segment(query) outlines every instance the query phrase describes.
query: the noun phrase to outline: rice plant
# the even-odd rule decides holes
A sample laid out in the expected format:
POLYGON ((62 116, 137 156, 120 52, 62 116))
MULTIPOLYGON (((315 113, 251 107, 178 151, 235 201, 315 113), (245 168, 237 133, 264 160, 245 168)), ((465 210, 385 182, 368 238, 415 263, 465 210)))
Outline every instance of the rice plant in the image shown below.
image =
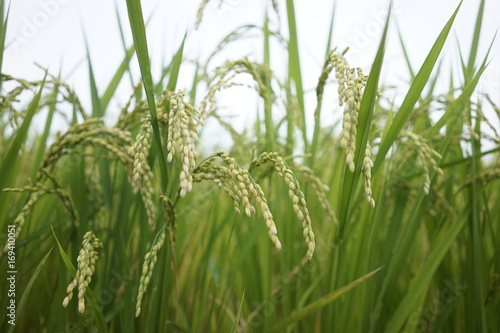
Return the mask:
MULTIPOLYGON (((164 67, 159 81, 152 71, 141 0, 127 0, 128 26, 134 45, 124 47, 125 57, 107 88, 99 92, 87 53, 91 99, 90 109, 61 77, 43 68, 38 82, 15 77, 2 64, 9 13, 1 1, 0 73, 0 271, 8 286, 2 289, 0 326, 2 332, 438 332, 498 332, 500 328, 499 184, 500 172, 499 103, 478 89, 479 81, 494 53, 481 54, 480 40, 485 1, 480 1, 470 53, 461 52, 461 73, 452 70, 448 91, 438 91, 442 52, 462 3, 444 24, 422 64, 412 64, 407 56, 409 85, 399 89, 400 102, 381 79, 389 30, 394 30, 390 9, 371 68, 360 68, 350 60, 349 48, 342 50, 329 42, 316 87, 303 87, 294 0, 270 1, 263 26, 244 26, 224 37, 209 58, 190 61, 184 53, 185 36, 171 62, 164 67), (254 124, 242 131, 220 113, 219 93, 239 87, 253 91, 258 104, 254 124), (249 32, 257 32, 265 53, 262 62, 256 55, 216 63, 216 56, 249 32), (106 122, 109 102, 134 65, 141 71, 115 123, 106 122), (230 148, 222 151, 203 136, 209 120, 232 137, 230 148), (288 71, 282 76, 271 68, 269 47, 271 40, 288 52, 288 71), (182 91, 177 84, 181 66, 195 66, 196 73, 190 90, 182 91), (55 116, 65 112, 66 130, 54 134, 52 127, 55 116), (341 124, 327 127, 321 119, 325 112, 338 113, 341 124), (287 22, 288 34, 270 29, 271 17, 287 22), (42 133, 32 131, 35 115, 47 112, 42 133), (316 96, 312 111, 304 99, 310 89, 316 96), (324 99, 339 101, 333 110, 323 106, 324 99), (285 111, 278 121, 277 110, 285 111)), ((202 29, 208 0, 203 0, 194 27, 202 29)), ((404 37, 400 36, 401 46, 406 56, 404 37)), ((330 30, 336 25, 332 14, 330 30)))

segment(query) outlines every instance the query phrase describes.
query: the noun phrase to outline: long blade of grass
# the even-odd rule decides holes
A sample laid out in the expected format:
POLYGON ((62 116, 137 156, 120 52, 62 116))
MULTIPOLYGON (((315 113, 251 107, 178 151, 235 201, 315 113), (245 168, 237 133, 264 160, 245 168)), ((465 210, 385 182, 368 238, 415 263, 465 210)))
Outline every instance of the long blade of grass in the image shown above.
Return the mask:
POLYGON ((358 122, 358 129, 356 137, 355 171, 351 173, 346 165, 343 181, 339 212, 339 224, 338 239, 342 239, 345 226, 349 218, 350 212, 355 199, 354 197, 360 177, 364 156, 370 133, 370 129, 376 102, 376 98, 378 91, 378 85, 385 52, 386 42, 390 16, 392 7, 390 7, 387 17, 384 30, 378 50, 371 69, 370 73, 363 95, 360 107, 358 122))
MULTIPOLYGON (((8 23, 8 19, 10 10, 10 4, 9 2, 9 7, 6 14, 4 16, 5 6, 4 0, 0 0, 0 25, 1 29, 0 34, 0 73, 2 72, 3 58, 3 56, 5 48, 5 41, 8 23)), ((0 89, 1 87, 1 81, 0 83, 0 89)))
POLYGON ((87 61, 89 76, 90 91, 91 95, 92 109, 92 117, 98 118, 102 118, 104 115, 103 109, 100 102, 97 85, 95 80, 95 76, 90 55, 90 52, 87 39, 84 32, 84 36, 86 51, 87 61))
MULTIPOLYGON (((16 316, 18 319, 25 305, 32 288, 35 282, 41 271, 41 270, 48 258, 53 249, 53 246, 46 255, 45 255, 37 266, 34 272, 25 288, 17 305, 16 314, 16 316)), ((9 333, 14 332, 15 326, 16 325, 10 325, 9 332, 9 333)))
POLYGON ((295 323, 314 312, 326 306, 334 301, 341 296, 348 292, 352 289, 376 274, 376 273, 382 269, 382 267, 380 267, 367 274, 343 287, 342 287, 319 299, 310 304, 283 320, 271 327, 265 332, 280 332, 287 328, 290 325, 295 323))
POLYGON ((236 333, 238 328, 243 306, 245 295, 245 291, 243 291, 242 299, 241 300, 236 316, 234 320, 231 328, 230 333, 236 333))
POLYGON ((337 1, 334 1, 333 3, 331 16, 330 17, 330 23, 329 27, 328 38, 325 53, 325 57, 326 57, 331 49, 331 47, 333 40, 333 33, 334 21, 337 3, 337 1))
POLYGON ((408 52, 403 39, 401 31, 398 24, 396 24, 397 32, 398 32, 398 36, 402 51, 403 51, 404 58, 410 74, 410 78, 413 80, 415 76, 415 74, 412 66, 411 63, 408 52))
MULTIPOLYGON (((128 50, 127 45, 125 38, 124 30, 123 28, 121 19, 116 1, 115 2, 115 10, 117 22, 120 34, 120 38, 123 50, 126 55, 128 50)), ((136 84, 132 75, 132 73, 130 70, 130 65, 131 64, 127 63, 127 71, 129 75, 130 85, 133 86, 136 84)), ((134 47, 134 53, 135 51, 135 46, 131 46, 134 47)))
MULTIPOLYGON (((468 194, 472 211, 469 216, 469 232, 470 236, 467 256, 468 274, 466 274, 468 283, 471 287, 467 294, 467 302, 470 306, 467 315, 468 320, 467 329, 477 332, 487 332, 486 317, 484 303, 484 287, 488 282, 482 268, 485 262, 483 255, 484 250, 481 238, 481 221, 482 185, 476 180, 481 171, 481 162, 480 158, 481 146, 481 141, 471 137, 472 153, 472 163, 468 169, 472 176, 472 183, 468 194)), ((482 0, 479 7, 467 66, 467 72, 463 73, 466 85, 474 74, 484 13, 485 1, 482 0)), ((480 138, 481 136, 481 121, 476 118, 475 131, 480 138)), ((469 100, 467 109, 470 123, 473 118, 469 100)), ((482 64, 484 69, 493 41, 482 64)), ((477 103, 477 108, 481 109, 481 104, 477 103)))
POLYGON ((50 133, 50 130, 54 114, 56 110, 57 103, 56 103, 59 92, 59 87, 55 85, 54 90, 50 96, 51 101, 49 105, 49 108, 47 116, 43 133, 38 143, 39 145, 38 149, 33 166, 31 177, 33 183, 35 182, 35 178, 42 160, 44 153, 45 153, 47 140, 50 133))
POLYGON ((295 93, 299 106, 302 136, 304 145, 304 151, 307 151, 308 143, 307 137, 306 122, 305 109, 304 94, 302 77, 298 45, 297 28, 295 15, 294 2, 293 0, 286 0, 289 34, 290 38, 288 47, 289 55, 288 74, 295 87, 295 93))
MULTIPOLYGON (((264 101, 264 119, 266 131, 266 151, 270 151, 272 152, 276 151, 275 135, 274 122, 273 124, 272 113, 271 86, 271 79, 269 75, 266 75, 265 82, 266 88, 268 92, 267 96, 264 101)), ((263 36, 264 46, 263 48, 264 52, 263 56, 264 62, 263 60, 264 65, 270 68, 270 39, 269 22, 267 10, 266 11, 263 28, 263 36)))
POLYGON ((415 77, 411 86, 403 101, 399 110, 396 114, 390 128, 385 137, 383 137, 379 146, 379 150, 372 169, 372 174, 375 175, 380 168, 389 150, 412 113, 414 107, 422 93, 422 92, 428 81, 434 67, 446 41, 454 21, 463 1, 461 1, 441 32, 435 42, 421 68, 415 77))
POLYGON ((468 62, 467 66, 467 70, 464 75, 466 82, 474 76, 475 68, 474 70, 479 45, 481 29, 483 20, 485 4, 485 0, 482 0, 479 7, 474 30, 468 62))
POLYGON ((441 60, 437 66, 435 74, 433 79, 430 79, 430 82, 428 91, 426 96, 426 100, 432 99, 433 95, 434 95, 434 91, 441 75, 441 70, 443 62, 441 60))
MULTIPOLYGON (((314 123, 313 136, 312 141, 310 147, 310 151, 309 166, 314 168, 314 161, 316 156, 319 139, 319 135, 321 130, 321 114, 323 95, 320 96, 322 97, 318 100, 318 104, 315 111, 314 116, 314 123)), ((337 2, 335 1, 333 5, 332 14, 331 14, 329 31, 327 45, 325 55, 326 58, 330 51, 333 37, 333 33, 334 19, 336 7, 337 2)))
POLYGON ((129 71, 129 64, 135 52, 135 49, 132 45, 130 48, 126 49, 126 53, 124 58, 114 75, 100 99, 100 103, 103 110, 105 112, 111 100, 116 93, 118 87, 121 82, 126 72, 129 71))
POLYGON ((190 104, 195 105, 196 101, 197 89, 197 87, 200 79, 199 76, 200 65, 197 61, 193 77, 193 80, 191 85, 191 89, 189 93, 189 100, 190 104))
MULTIPOLYGON (((390 259, 385 278, 383 284, 378 293, 378 297, 374 312, 376 317, 382 307, 382 299, 389 287, 394 283, 396 278, 400 273, 404 266, 404 262, 408 257, 411 248, 415 240, 415 234, 420 224, 426 203, 429 201, 429 197, 424 193, 423 189, 421 189, 412 207, 407 221, 394 251, 394 256, 390 259)), ((454 118, 449 118, 446 135, 442 140, 438 152, 442 156, 444 156, 449 147, 451 139, 459 129, 461 110, 464 106, 463 101, 469 99, 476 85, 469 84, 460 97, 449 106, 449 112, 455 116, 454 118)), ((472 82, 477 82, 482 72, 480 70, 472 82)), ((434 179, 436 171, 432 171, 430 175, 430 179, 434 179)), ((372 329, 374 324, 372 320, 372 329)))
MULTIPOLYGON (((89 78, 90 90, 91 94, 92 110, 92 117, 97 118, 103 118, 105 114, 105 108, 103 108, 100 100, 91 59, 90 55, 90 51, 86 37, 84 33, 85 46, 86 48, 88 66, 89 78)), ((98 161, 100 177, 102 183, 102 187, 104 191, 104 198, 109 208, 112 204, 112 191, 111 186, 110 165, 110 161, 105 158, 103 158, 98 161)), ((97 150, 99 155, 106 156, 109 154, 105 149, 102 148, 97 150)))
POLYGON ((71 261, 64 250, 64 249, 60 243, 54 229, 51 224, 51 229, 54 236, 54 238, 58 247, 61 257, 66 267, 70 273, 73 278, 76 274, 76 269, 71 262, 71 261))
POLYGON ((173 58, 171 63, 169 80, 167 84, 167 89, 173 92, 176 88, 179 74, 181 65, 182 64, 184 47, 187 35, 187 32, 185 32, 180 46, 173 58))
MULTIPOLYGON (((472 177, 472 184, 469 193, 471 212, 468 216, 469 224, 469 232, 471 236, 469 240, 470 245, 468 248, 468 257, 469 272, 468 277, 472 298, 472 303, 470 309, 474 309, 473 313, 468 314, 469 320, 469 327, 477 332, 487 332, 486 319, 484 306, 484 285, 486 281, 484 278, 483 269, 485 262, 483 256, 483 245, 481 239, 481 221, 482 185, 476 180, 481 171, 481 162, 480 158, 481 144, 480 140, 472 139, 472 157, 470 169, 472 177)), ((480 121, 476 120, 475 132, 481 136, 480 121)))
POLYGON ((129 19, 129 21, 139 64, 143 83, 150 111, 153 130, 153 135, 157 153, 159 157, 160 171, 162 177, 163 189, 168 184, 168 178, 166 161, 162 147, 162 142, 158 123, 155 98, 154 97, 154 88, 152 76, 144 21, 141 4, 140 0, 126 0, 129 19))
POLYGON ((387 333, 400 332, 405 321, 414 309, 414 306, 423 293, 425 293, 432 278, 439 265, 459 234, 465 224, 468 214, 460 214, 460 218, 447 228, 443 229, 438 236, 426 262, 420 270, 420 272, 415 279, 406 295, 388 324, 385 331, 387 333))
POLYGON ((481 76, 486 69, 486 65, 484 63, 483 66, 478 72, 470 81, 464 89, 461 95, 453 103, 447 110, 444 115, 440 118, 429 132, 430 137, 437 135, 443 126, 444 126, 449 122, 451 118, 455 117, 460 108, 462 108, 465 104, 470 102, 470 98, 475 90, 481 76))

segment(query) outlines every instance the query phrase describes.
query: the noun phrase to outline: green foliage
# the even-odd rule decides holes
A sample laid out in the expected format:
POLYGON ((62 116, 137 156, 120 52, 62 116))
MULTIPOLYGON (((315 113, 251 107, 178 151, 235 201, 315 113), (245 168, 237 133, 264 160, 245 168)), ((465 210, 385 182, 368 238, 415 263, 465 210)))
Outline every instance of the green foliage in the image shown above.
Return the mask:
MULTIPOLYGON (((484 116, 484 107, 491 107, 500 119, 500 110, 493 100, 476 89, 490 58, 480 53, 480 38, 485 2, 481 0, 468 59, 462 55, 462 74, 453 71, 449 91, 437 91, 437 79, 444 70, 438 62, 462 3, 450 16, 421 66, 411 62, 402 33, 399 38, 412 83, 401 93, 401 104, 384 94, 386 88, 380 80, 386 61, 384 57, 390 27, 390 11, 370 70, 349 66, 349 53, 330 48, 336 10, 333 6, 324 68, 318 68, 313 135, 306 134, 308 88, 302 81, 299 35, 294 0, 285 1, 289 40, 272 30, 272 16, 267 11, 261 27, 245 26, 228 35, 206 61, 198 60, 189 92, 175 91, 183 66, 193 66, 184 56, 185 34, 170 62, 156 75, 152 75, 145 23, 140 0, 126 0, 133 45, 124 44, 126 30, 119 20, 124 56, 107 86, 100 93, 87 48, 92 111, 87 114, 74 91, 58 77, 46 73, 42 81, 30 82, 0 73, 0 249, 0 278, 9 270, 5 232, 11 224, 16 229, 17 321, 15 328, 7 324, 7 297, 0 298, 0 331, 199 332, 496 332, 500 326, 500 253, 500 204, 500 139, 493 121, 484 116), (217 93, 243 84, 238 79, 244 75, 251 77, 260 105, 254 126, 240 133, 218 113, 217 93), (262 34, 263 55, 257 55, 212 66, 213 55, 255 29, 262 34), (126 77, 135 85, 115 125, 105 126, 109 103, 126 77), (232 136, 233 146, 228 152, 218 151, 202 134, 205 123, 210 117, 232 136), (271 59, 275 38, 288 54, 288 71, 281 77, 272 72, 271 59), (56 115, 69 106, 68 129, 51 139, 51 129, 56 115), (343 113, 342 130, 321 124, 322 112, 343 113), (34 117, 45 110, 49 111, 41 135, 32 130, 34 117), (326 109, 322 100, 339 97, 342 108, 326 109), (130 67, 139 65, 141 81, 135 83, 130 67), (275 109, 286 108, 285 118, 277 120, 275 109)), ((0 67, 2 62, 8 18, 1 1, 0 67)), ((200 25, 207 0, 201 4, 196 25, 200 25)))

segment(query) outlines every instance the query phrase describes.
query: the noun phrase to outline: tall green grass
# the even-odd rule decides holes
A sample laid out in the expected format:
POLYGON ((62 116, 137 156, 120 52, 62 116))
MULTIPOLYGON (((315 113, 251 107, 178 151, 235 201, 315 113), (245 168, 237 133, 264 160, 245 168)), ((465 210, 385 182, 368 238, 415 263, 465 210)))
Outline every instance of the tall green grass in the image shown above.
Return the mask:
MULTIPOLYGON (((500 330, 499 190, 500 166, 500 139, 495 127, 499 120, 484 117, 484 108, 493 108, 500 119, 499 108, 476 88, 492 57, 479 51, 481 45, 494 45, 480 36, 486 1, 480 1, 470 50, 461 57, 461 72, 452 71, 448 91, 438 91, 436 82, 446 71, 440 63, 444 44, 448 44, 461 3, 442 27, 422 64, 411 63, 402 33, 399 37, 411 81, 400 103, 385 95, 386 88, 380 78, 384 70, 388 33, 397 28, 391 24, 390 11, 375 54, 359 105, 353 173, 348 168, 339 130, 320 123, 322 112, 343 112, 341 107, 330 110, 322 106, 322 100, 336 98, 337 84, 333 74, 319 86, 314 120, 307 117, 305 95, 310 87, 304 87, 295 6, 292 0, 284 2, 289 37, 283 47, 288 51, 288 73, 278 78, 270 66, 272 40, 284 38, 270 28, 271 15, 267 11, 261 27, 249 26, 227 37, 220 48, 244 37, 243 31, 256 30, 262 35, 262 63, 243 58, 222 65, 215 73, 199 61, 190 91, 186 91, 186 103, 213 111, 209 114, 235 141, 229 153, 263 191, 275 220, 282 250, 274 249, 260 210, 249 218, 235 213, 231 199, 212 182, 196 181, 184 198, 178 194, 183 160, 168 158, 169 125, 165 118, 173 115, 170 96, 175 92, 182 66, 192 66, 183 54, 187 34, 156 82, 151 69, 146 27, 140 0, 127 0, 128 26, 120 23, 124 55, 107 87, 99 91, 87 47, 87 59, 91 96, 91 108, 85 111, 74 91, 58 77, 46 72, 37 83, 10 77, 8 68, 1 68, 9 13, 1 1, 0 65, 1 73, 0 110, 0 243, 3 250, 7 227, 22 214, 27 218, 16 242, 17 298, 16 327, 8 325, 6 293, 2 287, 0 331, 35 332, 366 332, 496 332, 500 330), (240 133, 216 112, 218 89, 231 89, 240 76, 251 74, 260 105, 253 128, 240 133), (152 130, 145 162, 152 169, 152 202, 156 210, 154 230, 148 226, 148 202, 142 189, 134 192, 127 157, 120 156, 141 132, 141 119, 150 119, 152 130), (299 216, 289 196, 290 185, 268 162, 258 167, 253 162, 264 152, 278 152, 292 172, 306 198, 316 242, 314 257, 308 261, 299 216), (78 312, 77 291, 66 309, 61 304, 75 275, 83 238, 91 230, 103 244, 85 299, 85 313, 78 312), (68 137, 79 127, 95 135, 72 146, 54 147, 51 137, 54 114, 70 106, 68 137), (129 80, 135 85, 115 127, 107 128, 95 119, 107 116, 109 105, 121 82, 129 80), (142 300, 140 315, 136 317, 136 305, 145 259, 154 248, 158 256, 142 300), (376 204, 373 208, 365 199, 365 150, 368 144, 373 148, 371 187, 376 204), (48 109, 42 135, 30 131, 34 115, 48 109), (58 161, 49 168, 46 160, 54 151, 60 153, 58 161), (130 68, 139 65, 141 81, 135 83, 130 68), (287 114, 279 122, 273 112, 285 106, 287 114), (124 37, 130 30, 134 45, 126 45, 124 37), (220 81, 232 73, 236 74, 233 81, 220 81), (165 233, 165 242, 161 248, 155 246, 165 233)), ((197 168, 207 167, 207 158, 221 156, 211 144, 198 144, 197 168)), ((330 54, 336 11, 334 6, 327 42, 327 58, 330 54)), ((1 278, 5 281, 8 257, 0 255, 1 278)), ((146 186, 147 178, 140 178, 141 186, 146 186)))

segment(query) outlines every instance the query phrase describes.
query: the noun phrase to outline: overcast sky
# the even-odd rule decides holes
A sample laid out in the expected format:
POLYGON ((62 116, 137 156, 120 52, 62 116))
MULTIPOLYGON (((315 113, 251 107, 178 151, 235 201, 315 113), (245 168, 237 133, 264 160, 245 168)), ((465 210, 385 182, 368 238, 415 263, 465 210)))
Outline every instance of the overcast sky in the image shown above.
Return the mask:
MULTIPOLYGON (((124 56, 117 23, 116 7, 122 22, 128 46, 132 43, 125 0, 24 0, 11 2, 7 39, 8 47, 4 56, 3 72, 14 76, 33 80, 40 79, 44 73, 33 64, 38 63, 56 74, 62 69, 63 77, 77 92, 85 105, 89 105, 88 73, 85 58, 84 33, 87 38, 98 87, 102 93, 124 56)), ((193 29, 200 0, 175 1, 159 0, 142 0, 144 16, 151 17, 147 32, 154 73, 160 73, 161 65, 169 60, 181 42, 184 32, 188 33, 184 56, 190 59, 205 58, 224 36, 236 27, 245 24, 262 24, 266 7, 271 1, 226 0, 219 6, 219 0, 214 0, 206 6, 204 19, 198 31, 193 29)), ((420 66, 442 28, 458 4, 458 0, 395 0, 393 17, 382 76, 383 82, 400 86, 403 93, 408 81, 408 74, 397 36, 396 23, 400 28, 415 70, 420 66)), ((333 44, 341 49, 351 46, 347 58, 352 66, 360 66, 368 73, 378 45, 389 3, 385 0, 339 0, 337 4, 334 27, 333 44)), ((314 99, 313 89, 320 73, 324 57, 333 1, 321 0, 295 1, 302 70, 306 89, 312 91, 307 97, 308 102, 314 99)), ((445 60, 442 84, 445 90, 450 70, 460 73, 457 42, 467 57, 480 0, 465 0, 456 21, 443 55, 445 60)), ((257 37, 238 42, 217 57, 212 65, 220 65, 224 60, 237 59, 247 55, 258 61, 262 60, 262 42, 257 37)), ((499 26, 500 0, 487 0, 479 57, 481 61, 499 26)), ((500 102, 500 42, 496 40, 490 57, 492 61, 481 83, 481 88, 500 102)), ((235 114, 235 108, 244 115, 255 113, 255 102, 241 103, 240 91, 223 97, 223 104, 235 114)), ((279 74, 286 70, 286 52, 272 44, 272 68, 279 74)), ((123 84, 111 105, 111 112, 116 113, 130 93, 130 86, 123 84)), ((181 68, 179 88, 188 90, 192 79, 190 67, 181 68)), ((287 36, 285 0, 278 0, 282 20, 281 31, 287 36)), ((273 27, 277 29, 276 16, 272 13, 273 27)), ((311 115, 314 106, 311 101, 307 106, 311 115)), ((135 68, 135 80, 140 79, 135 68)), ((325 112, 326 122, 331 121, 325 112)), ((137 69, 135 57, 132 64, 137 69)))

